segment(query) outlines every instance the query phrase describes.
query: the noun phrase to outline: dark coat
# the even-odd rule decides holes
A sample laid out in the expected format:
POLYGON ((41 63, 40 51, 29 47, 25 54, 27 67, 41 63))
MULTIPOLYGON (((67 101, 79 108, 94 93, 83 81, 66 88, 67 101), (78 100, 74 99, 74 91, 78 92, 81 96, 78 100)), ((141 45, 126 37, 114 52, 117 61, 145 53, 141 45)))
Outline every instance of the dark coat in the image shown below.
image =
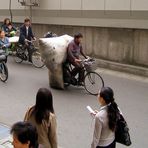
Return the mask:
POLYGON ((24 44, 25 43, 25 39, 29 40, 30 42, 34 37, 34 35, 32 31, 32 29, 29 25, 28 32, 28 37, 27 34, 27 30, 25 25, 22 25, 20 28, 20 34, 19 39, 19 43, 24 44))

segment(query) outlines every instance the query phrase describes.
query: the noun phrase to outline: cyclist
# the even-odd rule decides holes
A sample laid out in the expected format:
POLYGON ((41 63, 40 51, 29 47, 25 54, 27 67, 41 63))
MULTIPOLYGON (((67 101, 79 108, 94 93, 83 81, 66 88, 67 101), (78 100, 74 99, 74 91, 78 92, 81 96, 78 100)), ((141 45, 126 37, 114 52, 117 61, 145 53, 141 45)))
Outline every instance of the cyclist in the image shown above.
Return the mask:
POLYGON ((32 62, 31 56, 32 54, 32 48, 31 50, 30 46, 32 44, 27 41, 35 40, 36 40, 36 39, 33 33, 31 25, 31 22, 29 18, 27 18, 24 20, 24 24, 20 27, 20 30, 19 43, 25 46, 23 47, 26 48, 28 52, 29 57, 29 61, 32 62))
POLYGON ((4 34, 8 37, 11 37, 10 33, 11 31, 15 31, 16 33, 16 29, 12 24, 9 18, 6 18, 4 21, 3 26, 2 24, 1 29, 6 33, 4 34))
POLYGON ((8 38, 6 37, 5 36, 5 32, 2 30, 0 30, 0 48, 4 50, 5 50, 6 54, 6 63, 7 61, 7 56, 9 53, 8 54, 8 49, 10 46, 11 45, 8 38))
POLYGON ((87 58, 83 51, 82 45, 81 44, 83 36, 81 33, 76 33, 74 36, 74 40, 71 41, 68 46, 67 53, 67 61, 74 66, 74 67, 71 74, 72 74, 72 77, 74 77, 79 73, 78 85, 83 85, 84 77, 84 69, 82 65, 81 66, 81 62, 80 55, 81 55, 85 58, 87 58))
POLYGON ((7 29, 6 36, 9 37, 13 37, 16 33, 17 30, 16 29, 12 24, 13 23, 9 23, 7 29))

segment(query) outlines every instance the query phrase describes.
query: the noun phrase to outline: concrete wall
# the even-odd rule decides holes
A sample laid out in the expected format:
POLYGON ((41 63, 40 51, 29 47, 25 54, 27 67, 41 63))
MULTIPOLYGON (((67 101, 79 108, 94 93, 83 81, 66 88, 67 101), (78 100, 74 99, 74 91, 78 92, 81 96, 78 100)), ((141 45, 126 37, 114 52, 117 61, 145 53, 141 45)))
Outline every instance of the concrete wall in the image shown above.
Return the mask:
POLYGON ((33 25, 33 27, 37 37, 42 37, 46 31, 52 31, 58 35, 67 34, 72 35, 72 37, 75 32, 82 32, 84 36, 84 40, 83 44, 86 54, 93 56, 100 59, 107 60, 114 62, 116 62, 126 64, 143 66, 148 68, 148 30, 134 29, 109 28, 91 27, 68 26, 58 25, 43 25, 35 24, 37 25, 33 25))
MULTIPOLYGON (((122 64, 127 64, 145 67, 148 70, 148 9, 148 0, 84 0, 39 0, 41 6, 37 7, 33 7, 32 10, 28 7, 21 6, 18 2, 18 0, 12 0, 12 7, 13 21, 17 23, 23 22, 24 18, 28 16, 32 16, 32 20, 35 32, 38 37, 42 37, 44 33, 48 31, 52 31, 58 34, 58 35, 67 34, 73 35, 76 32, 82 32, 84 35, 84 47, 87 54, 106 61, 110 62, 114 62, 122 64)), ((1 22, 5 17, 10 17, 9 6, 10 0, 3 0, 0 6, 0 18, 1 22)), ((110 64, 104 65, 109 67, 110 64)), ((121 67, 120 65, 114 69, 121 67)), ((134 69, 133 71, 138 71, 134 69)), ((148 75, 148 71, 146 75, 148 75)))
MULTIPOLYGON (((24 17, 32 15, 32 19, 34 23, 45 24, 71 25, 84 26, 109 27, 130 28, 139 28, 148 29, 148 1, 146 0, 38 0, 40 5, 39 7, 33 7, 33 11, 30 11, 29 7, 25 7, 18 3, 18 0, 11 0, 12 2, 12 7, 11 5, 13 16, 13 21, 16 22, 22 22, 24 18, 24 17)), ((9 4, 10 0, 3 0, 3 1, 0 6, 0 20, 2 20, 6 17, 10 17, 9 8, 9 4)), ((29 1, 31 0, 27 0, 25 1, 29 1)))

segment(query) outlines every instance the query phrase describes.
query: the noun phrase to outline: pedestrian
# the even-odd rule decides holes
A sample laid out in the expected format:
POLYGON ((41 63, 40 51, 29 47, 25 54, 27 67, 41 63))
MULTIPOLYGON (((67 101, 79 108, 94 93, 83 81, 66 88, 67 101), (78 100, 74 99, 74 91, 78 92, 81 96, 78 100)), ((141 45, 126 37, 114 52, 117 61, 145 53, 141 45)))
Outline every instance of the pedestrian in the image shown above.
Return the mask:
POLYGON ((14 148, 37 148, 38 146, 37 140, 38 136, 36 128, 31 124, 27 122, 18 122, 16 123, 12 126, 11 131, 10 131, 13 137, 13 141, 12 144, 14 148))
POLYGON ((98 96, 98 100, 101 106, 100 111, 95 111, 94 116, 95 114, 95 124, 94 129, 93 140, 91 146, 91 148, 114 148, 116 147, 115 136, 115 129, 116 125, 119 115, 120 112, 116 103, 114 99, 114 94, 113 90, 109 87, 103 87, 100 91, 98 96))
POLYGON ((56 126, 56 119, 53 106, 53 99, 52 94, 50 90, 46 88, 40 88, 37 93, 36 98, 36 104, 29 109, 26 113, 25 118, 24 120, 29 122, 33 124, 37 129, 38 133, 38 142, 40 146, 41 144, 43 148, 57 148, 57 143, 56 126))

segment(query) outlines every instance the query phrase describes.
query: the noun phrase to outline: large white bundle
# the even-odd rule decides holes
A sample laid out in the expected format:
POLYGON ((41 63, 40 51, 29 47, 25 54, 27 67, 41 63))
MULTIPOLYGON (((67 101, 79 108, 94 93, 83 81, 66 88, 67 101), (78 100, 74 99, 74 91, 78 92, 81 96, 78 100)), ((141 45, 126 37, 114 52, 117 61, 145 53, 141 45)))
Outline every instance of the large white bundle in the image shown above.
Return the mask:
POLYGON ((64 88, 63 77, 63 73, 62 64, 65 60, 67 55, 67 49, 68 45, 73 39, 74 38, 68 35, 62 35, 64 36, 49 38, 42 38, 39 40, 40 50, 41 53, 46 65, 49 70, 49 76, 50 86, 55 88, 59 88, 63 89, 64 88))

